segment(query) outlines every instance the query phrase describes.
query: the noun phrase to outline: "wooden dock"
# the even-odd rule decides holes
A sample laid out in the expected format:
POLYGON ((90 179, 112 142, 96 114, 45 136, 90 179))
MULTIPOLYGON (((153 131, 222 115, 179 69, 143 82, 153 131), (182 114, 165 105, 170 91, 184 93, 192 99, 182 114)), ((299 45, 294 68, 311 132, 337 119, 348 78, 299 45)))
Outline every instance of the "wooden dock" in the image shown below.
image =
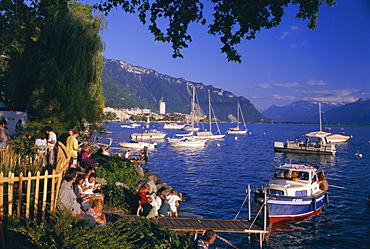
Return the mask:
MULTIPOLYGON (((266 240, 270 231, 270 228, 263 229, 263 225, 259 222, 253 223, 251 221, 239 220, 208 219, 198 218, 191 218, 169 217, 161 217, 158 219, 158 223, 165 228, 178 232, 193 233, 195 234, 211 229, 219 233, 234 233, 259 234, 259 241, 262 249, 262 241, 266 240)), ((141 218, 137 216, 133 215, 120 215, 121 218, 139 222, 141 218)))

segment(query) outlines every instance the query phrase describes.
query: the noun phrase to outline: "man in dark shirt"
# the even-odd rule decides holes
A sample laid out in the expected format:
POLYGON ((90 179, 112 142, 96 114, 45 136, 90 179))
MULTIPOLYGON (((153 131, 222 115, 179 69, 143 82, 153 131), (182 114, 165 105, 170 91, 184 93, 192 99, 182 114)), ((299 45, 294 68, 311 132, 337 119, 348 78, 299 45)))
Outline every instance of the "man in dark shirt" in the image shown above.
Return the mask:
POLYGON ((202 237, 194 241, 191 245, 189 249, 208 249, 209 247, 209 245, 213 244, 216 238, 216 233, 212 230, 207 230, 202 237))

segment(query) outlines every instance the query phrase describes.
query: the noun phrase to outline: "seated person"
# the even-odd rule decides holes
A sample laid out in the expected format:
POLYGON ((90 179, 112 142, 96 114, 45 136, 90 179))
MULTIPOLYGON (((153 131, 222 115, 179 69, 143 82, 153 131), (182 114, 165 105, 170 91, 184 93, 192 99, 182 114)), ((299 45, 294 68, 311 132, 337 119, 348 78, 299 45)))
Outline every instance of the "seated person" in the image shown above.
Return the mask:
POLYGON ((75 180, 77 173, 76 169, 71 168, 67 170, 65 174, 64 179, 61 185, 58 198, 58 207, 60 210, 69 212, 72 216, 75 216, 81 214, 81 209, 80 204, 76 201, 76 196, 72 188, 72 185, 75 180))
POLYGON ((82 193, 87 195, 91 197, 100 199, 104 201, 104 200, 103 196, 95 196, 94 191, 99 189, 101 188, 100 185, 96 184, 95 185, 96 175, 95 173, 91 173, 85 180, 82 185, 82 193))
POLYGON ((90 157, 91 155, 90 151, 89 153, 90 147, 90 145, 86 144, 81 149, 81 166, 84 168, 91 167, 96 165, 99 163, 96 160, 96 159, 90 157))
POLYGON ((106 218, 104 214, 103 215, 103 210, 104 206, 103 201, 99 199, 95 199, 94 201, 93 199, 91 206, 83 216, 88 222, 87 226, 88 225, 96 225, 94 224, 101 225, 105 225, 106 223, 106 218))
POLYGON ((294 181, 298 181, 299 177, 299 173, 295 171, 292 173, 292 178, 290 178, 294 181))
POLYGON ((82 175, 78 175, 74 183, 73 184, 73 190, 77 197, 77 202, 81 205, 82 209, 83 210, 87 210, 90 206, 91 205, 90 200, 92 200, 92 197, 89 195, 83 193, 82 186, 85 180, 85 177, 82 175))
POLYGON ((148 218, 146 219, 154 218, 155 216, 155 210, 157 209, 150 204, 153 202, 153 199, 150 195, 148 198, 147 196, 146 202, 140 206, 139 207, 137 211, 137 216, 142 216, 148 218))

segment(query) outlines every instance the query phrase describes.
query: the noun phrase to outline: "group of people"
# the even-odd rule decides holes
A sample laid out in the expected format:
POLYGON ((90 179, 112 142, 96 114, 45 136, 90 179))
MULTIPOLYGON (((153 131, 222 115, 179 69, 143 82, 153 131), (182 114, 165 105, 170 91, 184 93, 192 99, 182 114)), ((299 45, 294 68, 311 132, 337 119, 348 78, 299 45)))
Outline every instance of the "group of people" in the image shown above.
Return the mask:
POLYGON ((84 175, 78 174, 77 169, 73 168, 69 168, 66 172, 59 192, 58 201, 58 208, 69 213, 73 216, 79 216, 87 220, 87 225, 94 225, 92 224, 102 225, 106 224, 106 218, 103 212, 104 204, 104 199, 102 195, 96 195, 94 191, 100 189, 100 185, 95 183, 96 176, 94 168, 87 169, 84 175))
POLYGON ((157 194, 153 193, 149 193, 151 187, 147 184, 143 184, 139 189, 137 193, 138 199, 138 206, 137 210, 136 215, 145 217, 149 219, 154 219, 158 217, 178 217, 178 212, 179 202, 182 201, 182 193, 177 194, 177 192, 173 189, 167 194, 162 194, 162 192, 158 191, 157 194))

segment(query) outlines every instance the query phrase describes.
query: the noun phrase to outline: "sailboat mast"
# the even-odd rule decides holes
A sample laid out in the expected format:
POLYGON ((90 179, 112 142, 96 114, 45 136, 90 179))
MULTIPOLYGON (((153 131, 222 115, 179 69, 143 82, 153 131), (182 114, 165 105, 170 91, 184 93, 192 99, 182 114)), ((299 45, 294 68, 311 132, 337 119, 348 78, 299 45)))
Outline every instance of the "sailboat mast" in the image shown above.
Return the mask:
POLYGON ((322 131, 322 124, 321 109, 321 103, 320 102, 318 103, 319 107, 319 117, 320 131, 322 131))
POLYGON ((237 127, 239 130, 239 125, 240 121, 239 116, 239 112, 241 111, 240 104, 238 101, 237 110, 237 127))
POLYGON ((210 128, 209 126, 209 131, 212 132, 212 128, 211 117, 211 109, 210 94, 210 90, 208 90, 208 100, 209 114, 209 124, 210 128))
POLYGON ((195 112, 194 108, 195 102, 195 86, 193 86, 193 90, 192 103, 192 136, 194 133, 194 125, 195 115, 194 111, 195 112))

